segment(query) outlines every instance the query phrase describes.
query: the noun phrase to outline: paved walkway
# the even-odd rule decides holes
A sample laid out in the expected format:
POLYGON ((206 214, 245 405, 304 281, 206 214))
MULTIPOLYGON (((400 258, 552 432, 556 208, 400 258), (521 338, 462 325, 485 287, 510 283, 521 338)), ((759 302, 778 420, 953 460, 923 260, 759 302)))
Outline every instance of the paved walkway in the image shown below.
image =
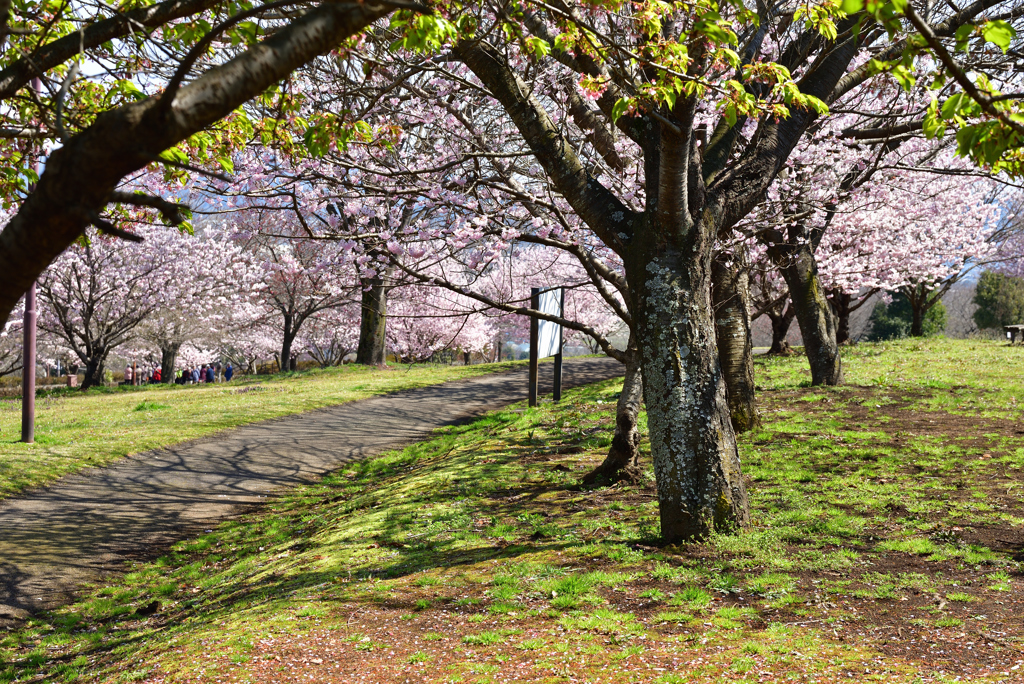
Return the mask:
MULTIPOLYGON (((127 558, 150 556, 171 542, 196 533, 281 489, 312 481, 347 461, 362 458, 425 438, 433 430, 526 398, 527 372, 522 369, 359 401, 234 429, 199 441, 129 457, 105 468, 85 471, 32 494, 0 503, 0 623, 67 602, 81 583, 121 570, 127 558)), ((622 365, 608 358, 565 360, 562 386, 572 387, 622 375, 622 365)), ((541 365, 541 391, 550 393, 551 365, 541 365)))

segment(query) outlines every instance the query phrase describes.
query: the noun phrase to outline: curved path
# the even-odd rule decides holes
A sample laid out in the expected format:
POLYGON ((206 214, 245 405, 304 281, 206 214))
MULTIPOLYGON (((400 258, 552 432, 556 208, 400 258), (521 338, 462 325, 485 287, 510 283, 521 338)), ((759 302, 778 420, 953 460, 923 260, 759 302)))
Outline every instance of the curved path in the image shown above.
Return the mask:
MULTIPOLYGON (((362 458, 425 438, 432 430, 470 418, 526 398, 527 376, 524 369, 391 394, 237 428, 203 440, 131 456, 105 468, 84 471, 26 496, 0 502, 0 623, 68 601, 79 584, 122 569, 124 559, 141 556, 210 526, 282 488, 312 481, 348 461, 362 458)), ((562 386, 572 387, 622 375, 622 365, 608 358, 566 359, 562 386)), ((551 364, 541 365, 541 392, 550 393, 551 364)))

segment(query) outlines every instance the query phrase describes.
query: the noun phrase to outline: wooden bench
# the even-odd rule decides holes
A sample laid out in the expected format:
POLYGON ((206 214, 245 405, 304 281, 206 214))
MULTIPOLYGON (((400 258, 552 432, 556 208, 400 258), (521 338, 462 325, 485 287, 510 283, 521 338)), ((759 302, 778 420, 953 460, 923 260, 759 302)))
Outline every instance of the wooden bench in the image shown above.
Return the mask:
POLYGON ((1024 325, 1009 325, 1003 326, 1007 338, 1011 344, 1014 344, 1019 333, 1022 343, 1024 343, 1024 325))

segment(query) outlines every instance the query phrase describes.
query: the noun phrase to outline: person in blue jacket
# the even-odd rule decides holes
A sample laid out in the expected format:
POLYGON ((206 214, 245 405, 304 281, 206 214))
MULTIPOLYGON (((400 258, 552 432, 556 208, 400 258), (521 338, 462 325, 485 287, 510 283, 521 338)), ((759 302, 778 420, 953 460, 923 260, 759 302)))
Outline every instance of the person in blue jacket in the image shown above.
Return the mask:
POLYGON ((206 366, 205 380, 206 382, 211 384, 214 383, 215 379, 214 368, 212 364, 206 366))
POLYGON ((233 376, 233 365, 229 362, 224 373, 225 383, 231 380, 233 376))

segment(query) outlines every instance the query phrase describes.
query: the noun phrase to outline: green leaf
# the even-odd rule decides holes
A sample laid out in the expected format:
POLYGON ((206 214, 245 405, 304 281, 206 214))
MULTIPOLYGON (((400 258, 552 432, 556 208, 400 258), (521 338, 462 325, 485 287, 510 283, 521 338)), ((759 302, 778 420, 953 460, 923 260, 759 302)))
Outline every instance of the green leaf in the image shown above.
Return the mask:
POLYGON ((960 113, 964 97, 964 93, 957 93, 953 95, 943 103, 941 110, 941 115, 943 119, 948 120, 952 119, 960 113))
POLYGON ((982 35, 985 40, 994 44, 1001 48, 1004 53, 1006 53, 1012 40, 1016 34, 1015 29, 1008 23, 1002 20, 993 20, 985 23, 982 27, 982 35))
POLYGON ((617 121, 621 116, 627 112, 631 103, 631 98, 619 98, 614 105, 612 111, 612 117, 613 121, 617 121))
POLYGON ((911 71, 902 65, 895 66, 891 73, 896 79, 905 91, 908 92, 914 87, 916 80, 911 71))
POLYGON ((859 12, 864 8, 865 4, 864 0, 843 0, 841 7, 842 11, 849 15, 859 12))
POLYGON ((805 94, 802 99, 805 106, 813 109, 818 115, 827 115, 829 112, 829 108, 825 102, 814 96, 805 94))
POLYGON ((225 155, 216 159, 219 165, 226 173, 230 174, 234 174, 234 168, 233 159, 229 156, 225 155))
POLYGON ((966 50, 967 44, 969 39, 975 30, 975 26, 971 24, 964 24, 957 29, 955 36, 955 45, 957 51, 961 51, 966 50))
POLYGON ((527 51, 535 56, 539 59, 542 59, 548 55, 551 51, 551 46, 546 40, 533 36, 527 38, 525 42, 527 51))
POLYGON ((923 132, 928 139, 942 138, 945 132, 945 126, 938 114, 938 101, 933 99, 929 106, 923 122, 923 132))
POLYGON ((737 121, 736 103, 730 103, 723 109, 723 115, 729 127, 733 127, 737 121))

